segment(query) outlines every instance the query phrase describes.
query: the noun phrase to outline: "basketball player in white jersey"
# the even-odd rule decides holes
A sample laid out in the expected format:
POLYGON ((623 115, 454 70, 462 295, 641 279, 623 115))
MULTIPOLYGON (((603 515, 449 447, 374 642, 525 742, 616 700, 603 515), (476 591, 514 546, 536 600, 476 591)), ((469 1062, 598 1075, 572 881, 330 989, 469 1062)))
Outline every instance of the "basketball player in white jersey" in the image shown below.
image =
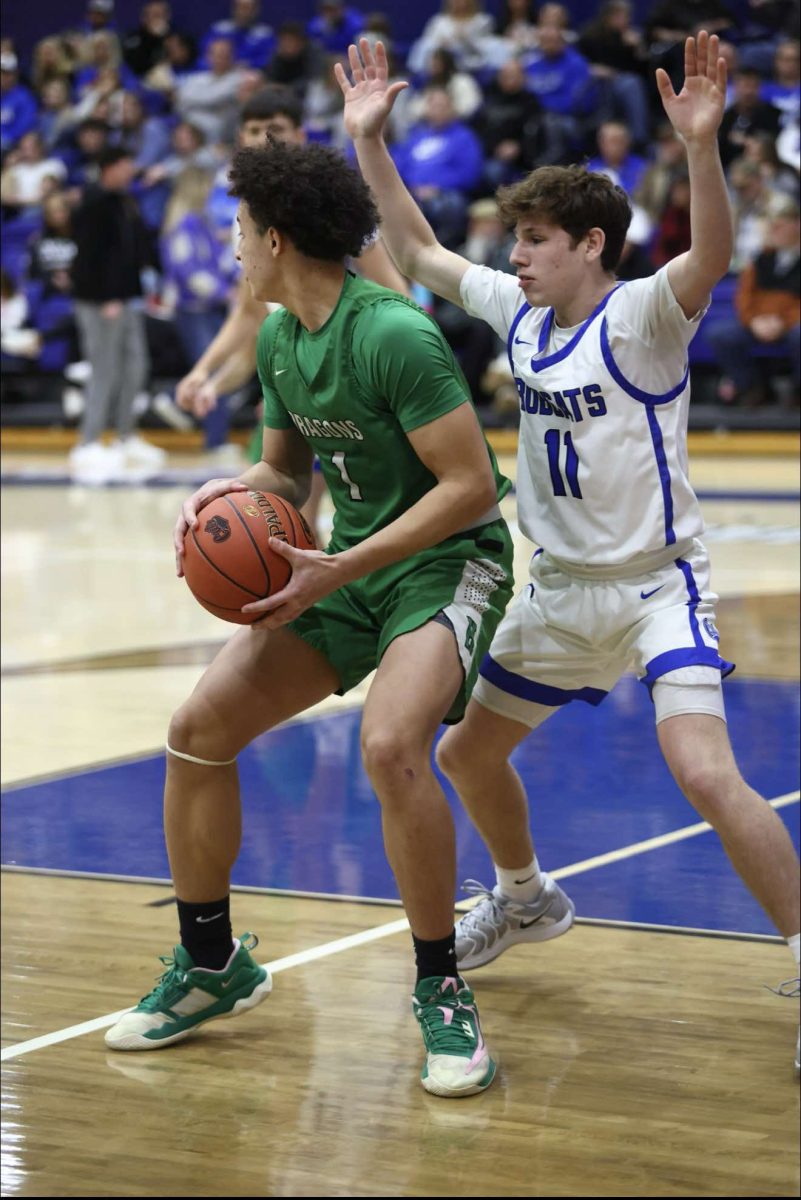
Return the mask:
MULTIPOLYGON (((736 870, 790 945, 799 971, 799 860, 779 815, 741 777, 728 738, 720 680, 733 666, 720 657, 701 514, 688 478, 686 438, 689 398, 687 350, 715 285, 727 270, 732 250, 732 220, 716 141, 726 94, 726 69, 717 38, 702 32, 686 41, 684 86, 677 96, 664 70, 656 76, 666 114, 686 145, 691 188, 692 246, 652 277, 618 285, 614 274, 631 215, 626 195, 604 176, 576 167, 544 167, 499 193, 500 213, 517 234, 510 258, 519 278, 473 264, 441 247, 400 179, 383 142, 382 128, 403 83, 388 84, 384 47, 351 46, 352 85, 341 68, 337 73, 345 98, 345 121, 365 177, 378 198, 388 250, 402 272, 491 325, 506 341, 521 408, 517 485, 520 527, 538 546, 526 585, 500 624, 463 720, 441 739, 438 759, 492 853, 498 883, 457 926, 457 953, 462 971, 483 965, 517 942, 543 940, 564 933, 573 922, 573 903, 537 863, 529 830, 526 794, 508 755, 559 706, 576 699, 598 705, 626 669, 633 669, 652 695, 660 747, 679 786, 704 819, 716 829, 736 870)), ((798 995, 798 982, 790 980, 779 991, 798 995)))
MULTIPOLYGON (((277 307, 254 300, 246 282, 242 278, 238 286, 235 300, 224 323, 199 360, 179 383, 176 392, 177 405, 202 419, 221 402, 220 398, 245 387, 256 374, 256 338, 266 315, 277 307)), ((275 85, 258 91, 242 108, 237 139, 240 148, 261 147, 268 136, 281 142, 301 144, 307 139, 302 122, 302 104, 289 89, 275 85)), ((379 237, 359 257, 358 268, 366 278, 409 296, 409 287, 392 262, 379 237)), ((326 491, 322 474, 315 468, 310 497, 303 509, 303 514, 320 542, 317 521, 320 503, 326 491)), ((232 221, 232 234, 235 254, 238 234, 234 203, 232 221)), ((261 452, 261 427, 257 432, 258 456, 261 452)))

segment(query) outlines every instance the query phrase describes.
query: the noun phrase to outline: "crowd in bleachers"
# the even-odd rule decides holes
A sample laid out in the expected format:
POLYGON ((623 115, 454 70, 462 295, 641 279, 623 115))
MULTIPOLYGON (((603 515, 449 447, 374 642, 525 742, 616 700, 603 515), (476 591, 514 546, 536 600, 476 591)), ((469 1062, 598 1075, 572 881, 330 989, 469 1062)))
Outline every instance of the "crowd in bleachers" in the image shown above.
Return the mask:
MULTIPOLYGON (((629 0, 605 0, 592 21, 575 28, 568 4, 507 0, 496 20, 475 0, 446 0, 409 46, 394 40, 390 15, 323 0, 314 19, 271 27, 257 0, 234 0, 199 42, 175 25, 166 0, 145 0, 136 30, 118 28, 112 0, 89 0, 80 27, 47 32, 25 63, 8 38, 0 46, 2 165, 2 360, 5 383, 36 372, 58 381, 88 354, 75 296, 76 218, 87 192, 123 151, 133 165, 127 194, 141 241, 141 306, 146 310, 151 374, 180 375, 218 327, 237 280, 231 240, 232 202, 225 189, 241 108, 266 86, 288 88, 300 100, 307 137, 336 145, 352 160, 342 121, 342 98, 332 70, 359 34, 386 42, 394 75, 412 82, 396 103, 389 132, 398 169, 442 242, 475 260, 508 270, 509 233, 498 222, 492 198, 496 189, 544 163, 582 162, 611 176, 631 197, 634 215, 619 274, 624 280, 651 273, 690 245, 689 192, 683 146, 664 119, 654 80, 655 67, 664 66, 678 87, 683 73, 683 37, 701 27, 719 33, 730 70, 729 98, 719 140, 735 219, 735 255, 691 350, 693 364, 713 369, 717 399, 725 405, 763 405, 768 372, 753 369, 756 358, 774 362, 794 385, 781 393, 786 404, 798 404, 800 89, 797 0, 670 0, 654 3, 639 26, 629 0)), ((486 402, 503 384, 503 368, 491 330, 431 296, 428 301, 460 358, 477 401, 486 402)))

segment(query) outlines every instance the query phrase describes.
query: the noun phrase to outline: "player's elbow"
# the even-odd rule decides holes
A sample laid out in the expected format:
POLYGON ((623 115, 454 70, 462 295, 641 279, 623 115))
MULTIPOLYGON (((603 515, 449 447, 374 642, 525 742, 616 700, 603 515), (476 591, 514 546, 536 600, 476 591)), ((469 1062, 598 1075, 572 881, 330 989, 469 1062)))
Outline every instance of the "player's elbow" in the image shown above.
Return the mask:
POLYGON ((466 524, 482 516, 495 506, 498 500, 496 483, 491 471, 477 473, 473 472, 461 479, 459 484, 460 498, 460 515, 466 524))

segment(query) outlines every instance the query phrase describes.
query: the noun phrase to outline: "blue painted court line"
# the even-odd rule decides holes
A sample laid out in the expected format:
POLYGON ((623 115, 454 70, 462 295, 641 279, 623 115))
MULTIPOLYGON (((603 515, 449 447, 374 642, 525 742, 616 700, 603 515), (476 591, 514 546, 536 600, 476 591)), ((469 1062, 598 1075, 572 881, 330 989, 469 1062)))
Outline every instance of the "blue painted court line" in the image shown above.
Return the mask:
MULTIPOLYGON (((237 885, 375 898, 397 898, 397 891, 383 852, 379 806, 360 763, 359 709, 289 724, 257 739, 240 757, 245 835, 232 880, 237 885)), ((642 686, 627 676, 599 708, 569 704, 519 747, 513 759, 529 792, 537 851, 544 868, 555 869, 696 823, 698 816, 679 792, 658 752, 650 703, 642 686)), ((161 820, 164 759, 161 755, 11 789, 3 794, 3 864, 153 878, 169 877, 161 820)), ((583 916, 768 934, 775 931, 733 874, 713 832, 573 877, 566 884, 583 916)), ((799 775, 799 689, 796 683, 735 680, 725 685, 729 723, 738 760, 748 781, 769 799, 795 790, 799 775)), ((493 881, 488 854, 457 800, 451 796, 457 834, 460 876, 493 881)), ((798 844, 798 804, 792 804, 779 812, 798 844)))

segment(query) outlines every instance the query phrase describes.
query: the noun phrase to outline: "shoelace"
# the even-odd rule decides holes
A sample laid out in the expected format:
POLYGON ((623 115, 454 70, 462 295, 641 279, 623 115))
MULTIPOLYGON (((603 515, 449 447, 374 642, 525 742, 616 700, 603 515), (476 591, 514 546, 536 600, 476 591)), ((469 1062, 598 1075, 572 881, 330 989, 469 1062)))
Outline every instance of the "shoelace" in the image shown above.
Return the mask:
POLYGON ((767 985, 762 985, 774 994, 786 998, 797 998, 801 997, 801 978, 789 979, 783 982, 776 989, 767 985))
POLYGON ((478 1044, 478 1037, 471 1019, 470 1026, 473 1035, 468 1037, 461 1025, 459 1018, 462 1011, 466 1014, 466 1018, 474 1018, 474 1011, 460 1002, 449 1002, 442 996, 436 995, 418 1008, 418 1016, 424 1028, 425 1043, 427 1051, 434 1054, 452 1054, 463 1055, 466 1048, 470 1048, 471 1054, 478 1044), (452 1008, 454 1015, 452 1021, 446 1026, 441 1007, 452 1008))
MULTIPOLYGON (((187 973, 179 967, 174 954, 170 956, 158 956, 167 969, 161 975, 156 977, 157 985, 149 994, 140 1000, 138 1007, 157 1008, 163 1006, 169 1007, 171 1001, 178 999, 185 994, 187 973)), ((258 946, 260 939, 253 933, 247 930, 240 939, 240 945, 250 952, 258 946)))
POLYGON ((169 1007, 171 1001, 178 998, 186 992, 185 984, 186 974, 178 965, 174 956, 159 956, 161 961, 167 968, 160 976, 156 977, 158 981, 156 987, 146 996, 140 1000, 138 1007, 156 1008, 164 1006, 169 1007))
MULTIPOLYGON (((504 909, 510 907, 509 903, 502 905, 498 900, 493 891, 480 882, 474 879, 469 879, 464 882, 461 889, 466 895, 481 897, 483 901, 489 904, 493 921, 503 919, 504 909)), ((468 931, 479 923, 486 911, 483 904, 480 902, 462 916, 460 923, 462 930, 468 931)))

